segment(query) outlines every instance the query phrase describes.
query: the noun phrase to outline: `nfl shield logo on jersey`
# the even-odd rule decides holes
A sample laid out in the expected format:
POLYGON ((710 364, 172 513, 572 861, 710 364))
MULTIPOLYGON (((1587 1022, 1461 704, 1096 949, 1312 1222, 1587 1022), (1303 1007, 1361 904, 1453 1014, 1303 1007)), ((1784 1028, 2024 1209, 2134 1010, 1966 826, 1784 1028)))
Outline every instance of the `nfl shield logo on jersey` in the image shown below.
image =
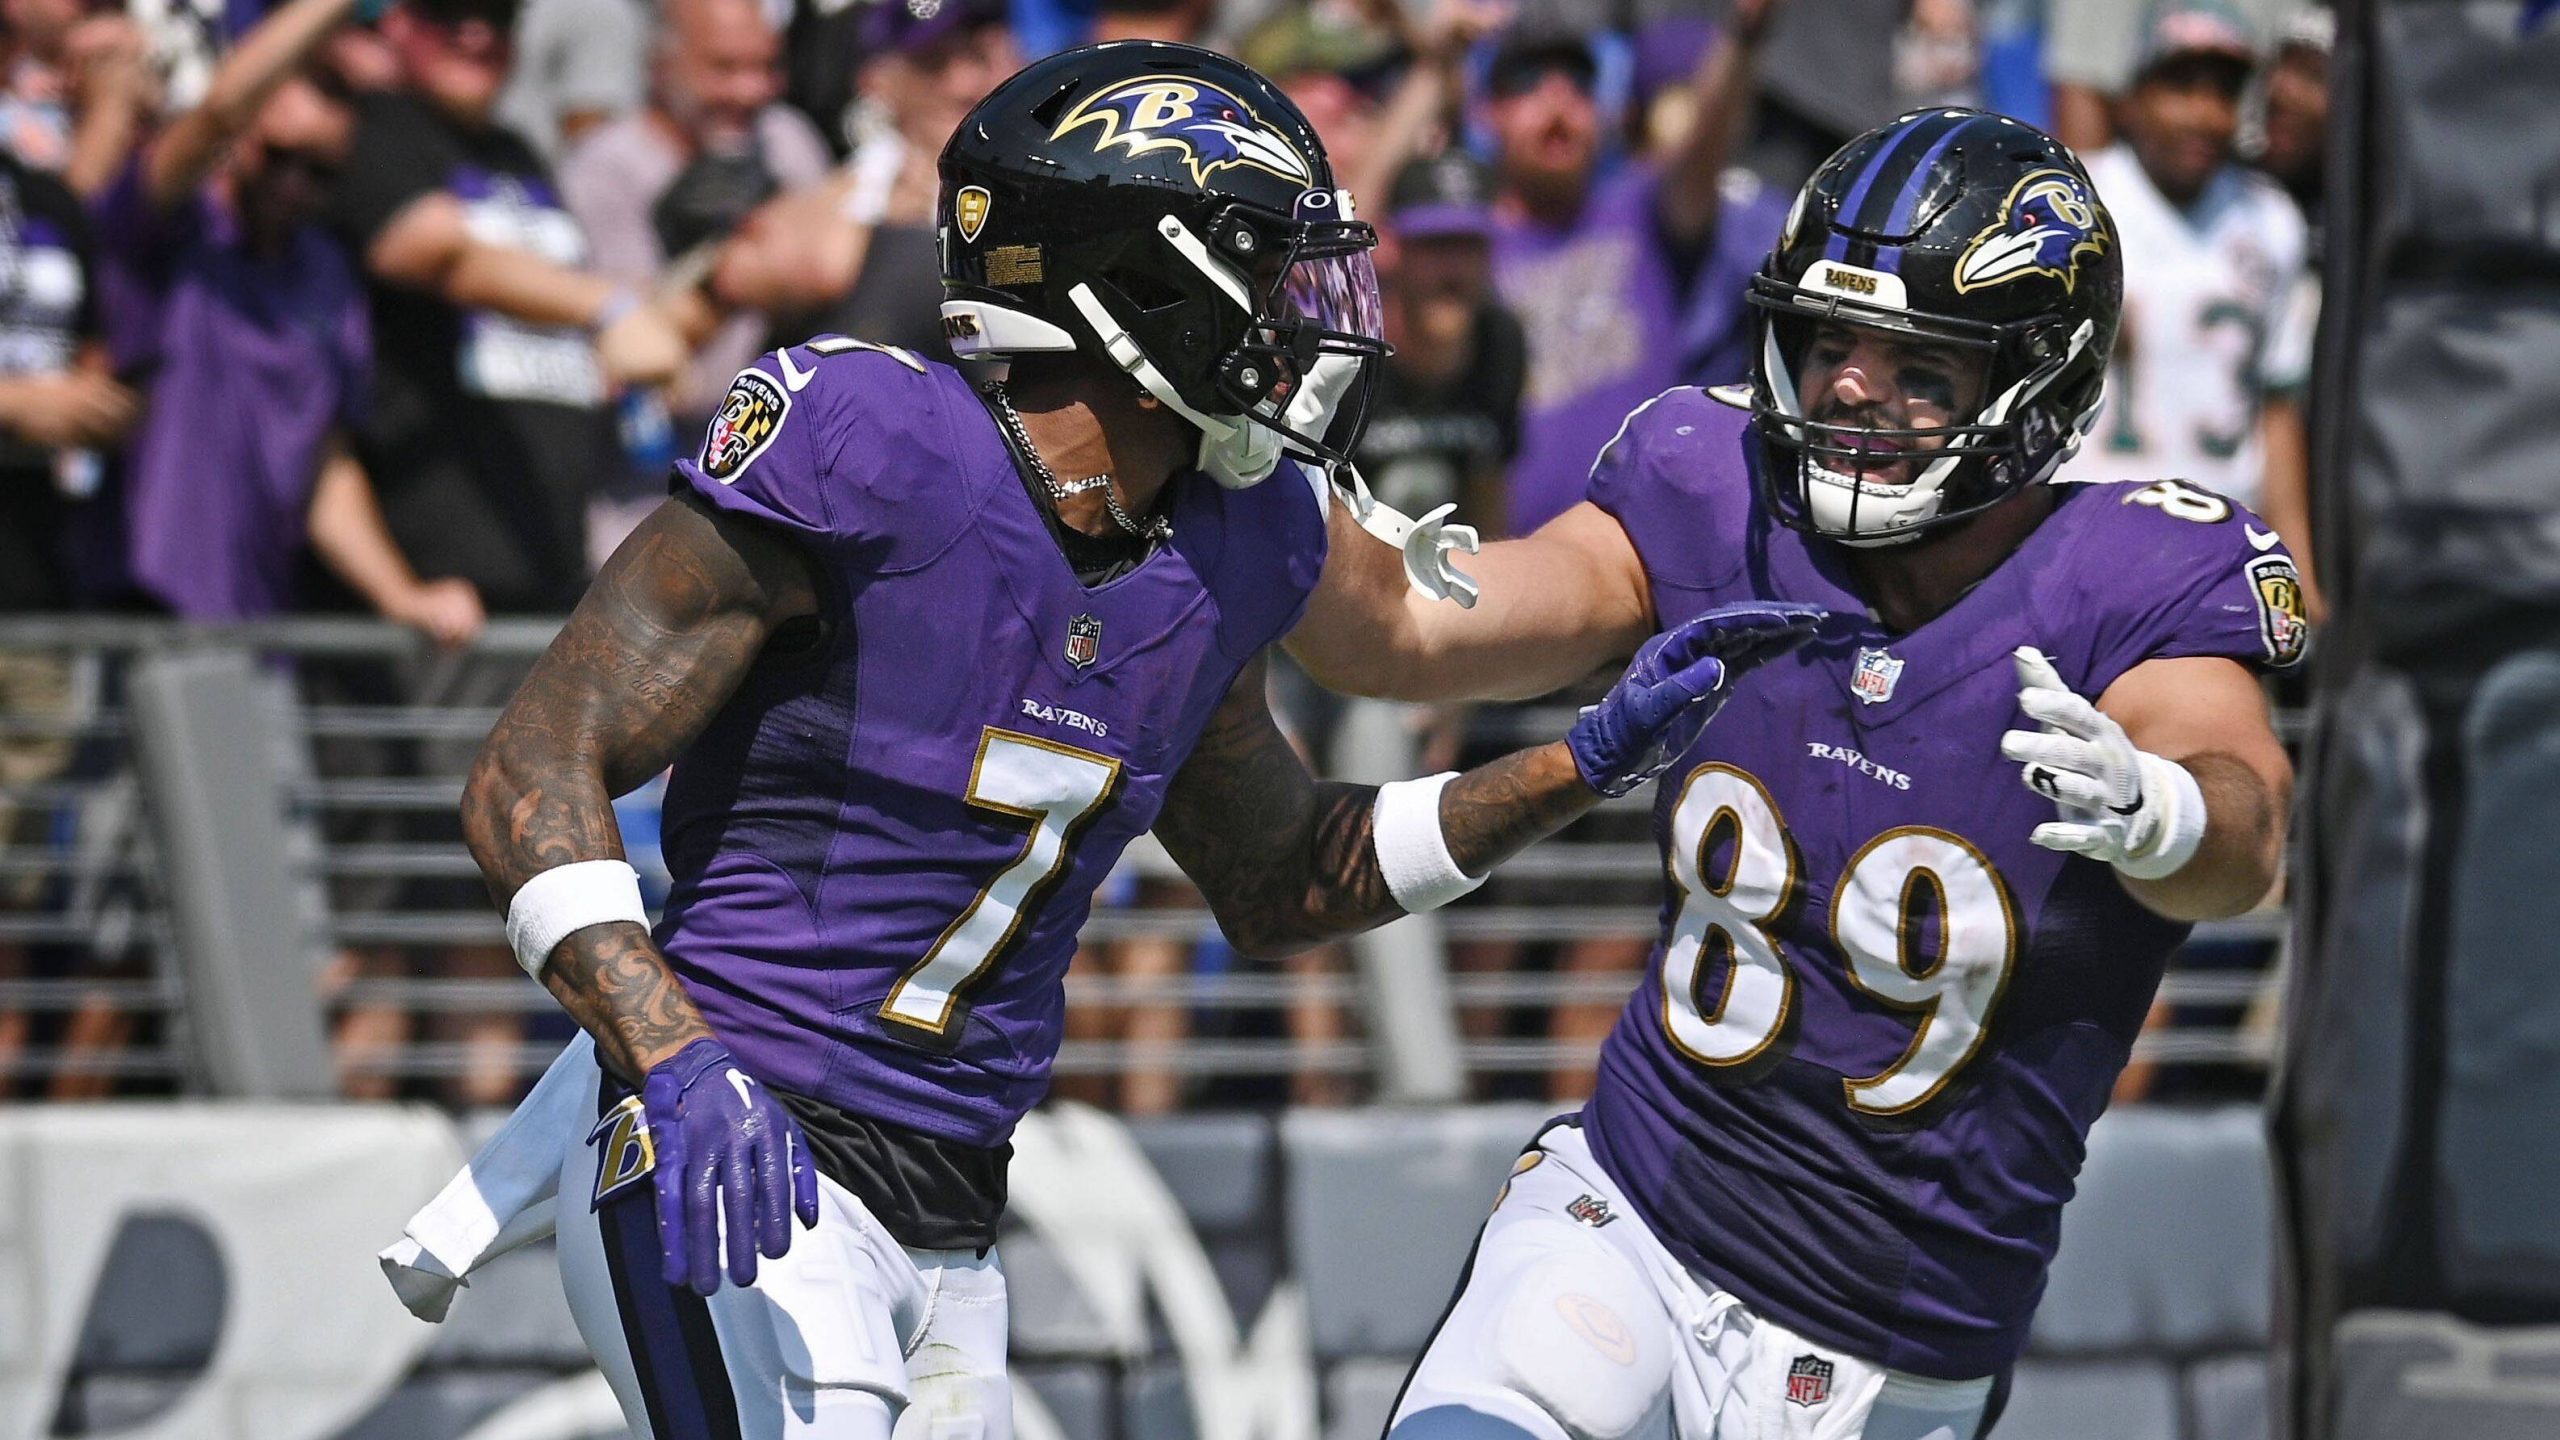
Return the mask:
POLYGON ((1811 1353, 1796 1358, 1788 1369, 1786 1398, 1789 1403, 1808 1408, 1822 1404, 1829 1398, 1835 1367, 1833 1362, 1811 1353))
POLYGON ((1063 654, 1070 664, 1079 669, 1089 668, 1097 659, 1102 626, 1099 618, 1088 614, 1075 616, 1070 620, 1063 654))
POLYGON ((1869 704, 1884 703, 1890 699, 1906 662, 1880 649, 1862 648, 1859 653, 1851 683, 1852 691, 1861 702, 1869 704))

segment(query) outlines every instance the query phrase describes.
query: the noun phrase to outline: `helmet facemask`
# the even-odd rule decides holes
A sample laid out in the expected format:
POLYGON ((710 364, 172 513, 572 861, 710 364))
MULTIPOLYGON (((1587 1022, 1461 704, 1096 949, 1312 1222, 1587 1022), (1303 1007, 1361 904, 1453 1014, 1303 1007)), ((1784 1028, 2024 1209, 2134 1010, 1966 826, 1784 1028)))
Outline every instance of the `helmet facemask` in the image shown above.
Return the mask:
POLYGON ((1160 244, 1142 247, 1102 275, 1109 293, 1076 304, 1114 359, 1156 397, 1203 430, 1202 468, 1233 489, 1268 476, 1283 453, 1326 466, 1346 460, 1360 438, 1387 346, 1368 224, 1328 218, 1349 205, 1340 191, 1311 188, 1300 197, 1295 217, 1237 200, 1218 207, 1202 235, 1171 214, 1156 225, 1160 244))
POLYGON ((2051 319, 1992 324, 1876 306, 1763 277, 1754 280, 1750 300, 1762 313, 1760 383, 1751 407, 1761 448, 1761 478, 1776 512, 1791 525, 1857 548, 1901 544, 1979 512, 2048 477, 2072 451, 2097 399, 2093 325, 2084 322, 2069 336, 2051 319), (1950 349, 1983 365, 1980 403, 1938 425, 1890 426, 1810 419, 1801 389, 1807 351, 1825 323, 1862 327, 1950 349), (1898 484, 1866 479, 1857 472, 1880 451, 1913 453, 1916 471, 1898 484), (2053 424, 2054 405, 2034 403, 2083 374, 2088 377, 2086 401, 2055 395, 2080 422, 2066 427, 2053 424))

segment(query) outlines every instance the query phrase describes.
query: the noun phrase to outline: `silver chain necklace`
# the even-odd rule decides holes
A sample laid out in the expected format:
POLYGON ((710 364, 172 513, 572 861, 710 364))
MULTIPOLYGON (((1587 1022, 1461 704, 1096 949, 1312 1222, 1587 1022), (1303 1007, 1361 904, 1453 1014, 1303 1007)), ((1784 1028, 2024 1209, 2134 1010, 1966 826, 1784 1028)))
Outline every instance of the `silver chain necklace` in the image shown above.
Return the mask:
POLYGON ((1173 530, 1168 519, 1159 515, 1142 524, 1129 515, 1116 496, 1111 474, 1096 474, 1071 482, 1061 481, 1035 448, 1003 382, 991 382, 986 389, 994 399, 998 418, 1053 502, 1063 502, 1073 496, 1100 489, 1106 513, 1118 528, 1130 536, 1157 544, 1169 540, 1173 530))

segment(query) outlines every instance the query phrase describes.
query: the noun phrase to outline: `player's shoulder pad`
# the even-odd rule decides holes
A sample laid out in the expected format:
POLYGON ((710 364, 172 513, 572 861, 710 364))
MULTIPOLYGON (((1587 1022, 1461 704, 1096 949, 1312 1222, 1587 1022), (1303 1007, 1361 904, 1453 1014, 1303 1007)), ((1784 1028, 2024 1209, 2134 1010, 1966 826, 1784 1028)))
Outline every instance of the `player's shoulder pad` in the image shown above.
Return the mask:
POLYGON ((1719 582, 1741 568, 1754 497, 1747 448, 1750 413, 1694 385, 1667 390, 1631 412, 1594 464, 1586 497, 1620 522, 1649 572, 1666 582, 1697 587, 1719 582))
POLYGON ((2084 603, 2101 612, 2122 611, 2121 623, 2154 635, 2156 655, 2224 655, 2279 670, 2299 663, 2307 652, 2310 634, 2306 597, 2295 561, 2274 529, 2241 503, 2192 482, 2171 479, 2098 483, 2070 487, 2086 492, 2054 517, 2074 526, 2071 567, 2084 603))
POLYGON ((761 354, 733 380, 711 419, 695 457, 677 463, 681 482, 718 507, 773 523, 809 539, 843 541, 878 535, 894 523, 900 502, 930 491, 918 458, 951 454, 950 406, 969 392, 957 373, 904 350, 836 335, 761 354))

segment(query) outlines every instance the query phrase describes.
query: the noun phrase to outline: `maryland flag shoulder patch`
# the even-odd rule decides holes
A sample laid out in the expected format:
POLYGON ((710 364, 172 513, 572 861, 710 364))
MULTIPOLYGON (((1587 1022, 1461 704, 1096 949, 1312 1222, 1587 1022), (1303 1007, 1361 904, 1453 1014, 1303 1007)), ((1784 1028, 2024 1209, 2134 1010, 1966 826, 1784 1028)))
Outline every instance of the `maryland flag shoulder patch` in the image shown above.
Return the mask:
POLYGON ((743 370, 733 381, 711 423, 698 464, 704 473, 720 483, 729 484, 769 447, 779 431, 790 408, 791 397, 780 382, 756 369, 743 370))

